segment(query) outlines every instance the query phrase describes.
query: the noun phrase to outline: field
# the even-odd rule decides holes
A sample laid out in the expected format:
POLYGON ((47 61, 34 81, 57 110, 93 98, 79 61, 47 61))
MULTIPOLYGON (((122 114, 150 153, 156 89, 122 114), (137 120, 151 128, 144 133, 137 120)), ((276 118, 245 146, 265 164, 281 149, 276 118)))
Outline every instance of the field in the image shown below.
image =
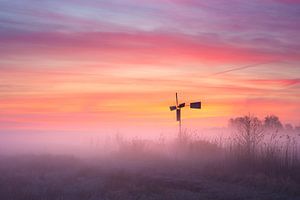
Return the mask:
MULTIPOLYGON (((300 199, 300 167, 296 143, 291 143, 290 139, 282 141, 280 146, 273 137, 268 143, 262 143, 258 151, 252 156, 244 153, 240 147, 228 142, 217 140, 205 140, 187 133, 179 140, 165 140, 161 138, 157 140, 145 140, 136 138, 126 139, 118 136, 112 141, 116 146, 108 152, 102 153, 104 144, 99 145, 99 154, 89 157, 80 157, 64 155, 43 154, 3 155, 0 159, 0 199, 11 200, 45 200, 120 199, 204 199, 208 200, 235 199, 267 199, 271 200, 278 199, 300 199)), ((282 135, 277 137, 282 139, 282 135)))

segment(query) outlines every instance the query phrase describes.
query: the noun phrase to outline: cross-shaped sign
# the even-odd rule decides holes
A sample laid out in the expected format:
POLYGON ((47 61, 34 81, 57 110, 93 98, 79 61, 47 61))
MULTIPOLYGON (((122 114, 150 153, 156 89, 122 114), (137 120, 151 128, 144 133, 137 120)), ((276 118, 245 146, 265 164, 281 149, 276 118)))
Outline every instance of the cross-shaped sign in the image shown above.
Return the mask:
MULTIPOLYGON (((184 108, 186 105, 186 103, 180 103, 179 105, 178 100, 178 95, 176 92, 176 105, 174 106, 170 106, 170 111, 172 111, 176 110, 176 119, 179 123, 179 138, 181 138, 181 108, 184 108)), ((189 105, 191 109, 201 109, 201 102, 192 102, 194 103, 190 103, 189 105)))

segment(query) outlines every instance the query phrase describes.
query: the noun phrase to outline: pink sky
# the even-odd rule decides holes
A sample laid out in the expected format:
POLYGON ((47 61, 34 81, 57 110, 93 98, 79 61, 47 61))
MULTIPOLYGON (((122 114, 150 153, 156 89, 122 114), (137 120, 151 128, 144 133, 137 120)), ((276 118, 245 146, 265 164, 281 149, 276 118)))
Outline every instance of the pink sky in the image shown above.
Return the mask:
POLYGON ((161 0, 143 1, 131 0, 117 1, 50 0, 40 1, 28 0, 24 1, 0 1, 0 131, 15 130, 19 131, 32 130, 92 131, 103 130, 125 130, 131 127, 160 131, 176 126, 175 113, 169 111, 168 106, 173 105, 175 100, 175 92, 179 93, 181 99, 186 102, 202 100, 204 109, 195 111, 187 108, 183 111, 185 126, 194 128, 218 126, 226 126, 229 118, 250 113, 263 117, 269 114, 278 115, 284 122, 300 125, 299 113, 300 81, 300 1, 276 0, 256 0, 252 1, 232 0, 203 1, 191 0, 161 0))

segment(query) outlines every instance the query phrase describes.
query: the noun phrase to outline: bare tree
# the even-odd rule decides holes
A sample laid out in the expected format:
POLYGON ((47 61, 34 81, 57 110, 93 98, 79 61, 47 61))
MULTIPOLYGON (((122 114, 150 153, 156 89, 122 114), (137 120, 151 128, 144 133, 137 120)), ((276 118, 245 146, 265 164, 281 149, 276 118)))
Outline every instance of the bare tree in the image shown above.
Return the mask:
POLYGON ((240 117, 232 119, 230 119, 229 124, 233 131, 233 134, 238 144, 239 145, 245 150, 247 154, 252 155, 254 154, 257 145, 260 143, 264 136, 264 127, 262 122, 256 117, 249 115, 248 116, 240 117))
POLYGON ((273 133, 278 133, 279 130, 283 129, 283 126, 278 117, 274 115, 270 115, 266 117, 265 117, 264 121, 264 125, 266 129, 267 130, 273 133))
POLYGON ((285 130, 289 132, 292 132, 294 129, 293 125, 288 123, 289 124, 285 124, 285 130))

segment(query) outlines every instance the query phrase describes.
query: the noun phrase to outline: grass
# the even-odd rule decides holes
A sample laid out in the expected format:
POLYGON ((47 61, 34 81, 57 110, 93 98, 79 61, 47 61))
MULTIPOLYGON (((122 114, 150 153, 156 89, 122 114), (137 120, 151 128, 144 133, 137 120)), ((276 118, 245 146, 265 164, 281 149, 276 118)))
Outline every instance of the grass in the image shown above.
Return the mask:
POLYGON ((185 131, 182 135, 182 139, 168 140, 162 137, 155 141, 138 138, 127 139, 119 136, 115 138, 115 145, 108 155, 91 160, 79 160, 73 156, 31 155, 0 157, 0 199, 15 200, 55 199, 59 200, 96 199, 234 199, 298 199, 300 195, 300 172, 299 151, 296 138, 289 135, 268 135, 257 147, 253 155, 249 155, 244 151, 243 147, 230 138, 226 140, 221 138, 208 140, 201 137, 197 134, 185 131))
POLYGON ((292 137, 293 136, 279 134, 267 135, 251 155, 245 151, 244 147, 232 140, 228 142, 221 139, 208 140, 204 139, 193 133, 184 132, 180 139, 176 139, 173 143, 168 144, 164 143, 159 146, 159 150, 169 150, 168 152, 162 151, 153 155, 154 149, 151 150, 151 144, 144 141, 135 139, 121 147, 119 154, 128 153, 131 155, 138 154, 138 157, 147 158, 154 157, 157 155, 164 155, 164 162, 170 158, 177 161, 177 166, 182 166, 187 167, 188 171, 197 171, 197 173, 207 174, 211 177, 226 178, 230 181, 238 180, 253 185, 263 185, 268 184, 275 188, 285 189, 293 194, 300 194, 300 163, 299 148, 296 140, 298 136, 292 137), (168 156, 171 150, 172 156, 168 156))

